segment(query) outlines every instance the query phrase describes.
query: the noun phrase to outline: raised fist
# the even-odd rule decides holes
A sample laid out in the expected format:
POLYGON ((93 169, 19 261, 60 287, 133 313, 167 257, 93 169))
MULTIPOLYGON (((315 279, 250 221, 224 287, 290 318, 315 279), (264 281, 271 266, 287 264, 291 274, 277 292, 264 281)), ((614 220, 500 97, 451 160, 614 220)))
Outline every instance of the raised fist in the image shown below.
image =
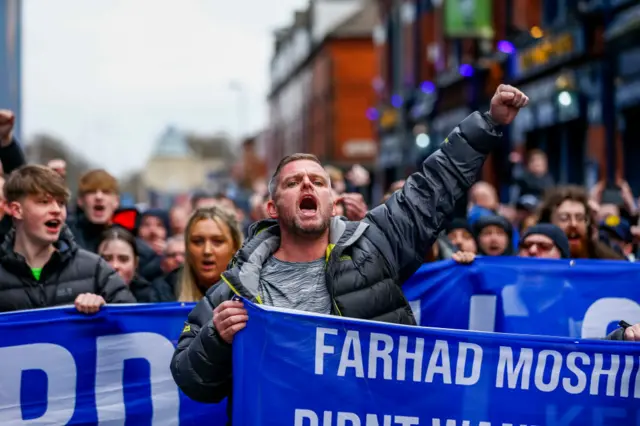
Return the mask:
POLYGON ((497 89, 491 101, 489 114, 494 121, 501 125, 508 125, 514 120, 520 109, 526 106, 530 99, 521 91, 509 85, 500 85, 497 89))
POLYGON ((6 147, 11 143, 12 139, 12 134, 15 120, 15 116, 12 111, 6 110, 0 110, 0 147, 6 147))

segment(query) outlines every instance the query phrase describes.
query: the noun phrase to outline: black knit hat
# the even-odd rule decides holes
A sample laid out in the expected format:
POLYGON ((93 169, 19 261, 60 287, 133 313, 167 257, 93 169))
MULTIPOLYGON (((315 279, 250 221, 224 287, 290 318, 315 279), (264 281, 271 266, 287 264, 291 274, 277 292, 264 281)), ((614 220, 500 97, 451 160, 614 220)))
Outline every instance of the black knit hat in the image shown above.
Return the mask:
POLYGON ((524 232, 520 240, 523 241, 530 235, 543 235, 551 239, 560 252, 562 258, 570 258, 570 250, 569 241, 566 235, 558 226, 548 223, 540 223, 529 228, 524 232))
POLYGON ((448 234, 453 231, 458 229, 462 229, 465 230, 471 234, 472 234, 471 228, 468 223, 466 219, 467 218, 454 218, 449 222, 445 228, 445 233, 448 234))

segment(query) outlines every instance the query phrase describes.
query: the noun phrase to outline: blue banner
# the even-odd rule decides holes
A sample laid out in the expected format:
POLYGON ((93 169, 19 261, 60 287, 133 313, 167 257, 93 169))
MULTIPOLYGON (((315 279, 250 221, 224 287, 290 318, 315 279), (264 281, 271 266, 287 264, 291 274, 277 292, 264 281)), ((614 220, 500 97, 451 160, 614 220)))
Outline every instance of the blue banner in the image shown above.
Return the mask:
POLYGON ((233 421, 235 426, 385 426, 400 425, 459 426, 532 425, 561 426, 640 425, 640 345, 631 343, 460 331, 394 325, 258 307, 245 302, 250 318, 245 329, 235 336, 233 348, 233 370, 234 384, 233 421))
POLYGON ((461 265, 451 261, 426 264, 402 287, 410 302, 418 323, 424 326, 580 338, 602 338, 615 329, 620 319, 632 323, 640 323, 640 286, 637 281, 640 274, 640 264, 618 261, 586 260, 580 261, 495 257, 479 257, 471 265, 461 265))
POLYGON ((226 403, 215 405, 200 404, 190 400, 179 391, 172 378, 169 367, 176 343, 188 313, 194 305, 177 304, 108 306, 95 316, 82 315, 72 308, 61 308, 0 314, 0 425, 5 426, 42 425, 106 425, 165 426, 188 425, 226 426, 226 403))

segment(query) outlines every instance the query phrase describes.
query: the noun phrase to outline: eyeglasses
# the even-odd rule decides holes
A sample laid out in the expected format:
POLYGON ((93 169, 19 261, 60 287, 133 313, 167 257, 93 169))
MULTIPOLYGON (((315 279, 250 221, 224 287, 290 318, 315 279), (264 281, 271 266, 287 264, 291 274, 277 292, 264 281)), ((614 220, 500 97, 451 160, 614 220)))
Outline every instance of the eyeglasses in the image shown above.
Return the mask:
POLYGON ((165 257, 168 258, 174 258, 182 256, 184 256, 184 253, 182 252, 167 252, 169 253, 165 253, 165 257))
POLYGON ((519 245, 520 249, 523 249, 529 251, 535 246, 537 247, 539 251, 546 252, 552 251, 555 246, 553 243, 547 242, 524 242, 519 245))

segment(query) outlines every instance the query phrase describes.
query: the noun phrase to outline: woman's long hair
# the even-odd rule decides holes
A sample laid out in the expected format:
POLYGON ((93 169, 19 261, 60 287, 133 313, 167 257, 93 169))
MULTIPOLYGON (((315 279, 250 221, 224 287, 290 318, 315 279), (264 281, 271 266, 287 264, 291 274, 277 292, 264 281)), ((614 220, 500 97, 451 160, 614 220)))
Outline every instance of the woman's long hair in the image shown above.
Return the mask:
POLYGON ((194 226, 199 222, 203 220, 213 220, 220 226, 227 226, 231 235, 234 253, 240 248, 243 242, 243 235, 239 224, 234 212, 230 212, 223 208, 215 206, 215 207, 197 209, 190 218, 185 229, 185 262, 181 272, 177 287, 177 299, 181 302, 195 302, 200 300, 205 295, 198 283, 197 277, 193 263, 193 257, 190 252, 189 245, 194 226))

